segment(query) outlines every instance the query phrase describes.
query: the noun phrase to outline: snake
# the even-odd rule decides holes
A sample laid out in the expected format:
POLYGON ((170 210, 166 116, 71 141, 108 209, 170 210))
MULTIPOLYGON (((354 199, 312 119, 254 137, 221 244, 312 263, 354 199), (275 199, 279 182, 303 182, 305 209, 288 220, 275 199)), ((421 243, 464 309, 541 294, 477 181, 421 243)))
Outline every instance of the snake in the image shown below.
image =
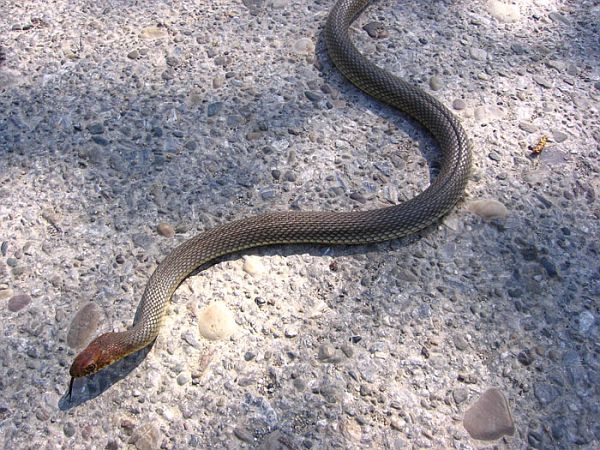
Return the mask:
POLYGON ((455 206, 463 194, 469 177, 472 158, 471 143, 457 117, 439 101, 422 89, 377 66, 360 53, 350 39, 350 27, 368 5, 370 0, 338 0, 329 13, 324 30, 324 39, 329 57, 340 72, 363 92, 413 118, 431 133, 437 142, 442 155, 438 174, 425 190, 404 202, 376 209, 352 211, 287 211, 269 212, 225 223, 205 231, 185 241, 168 254, 155 270, 146 284, 132 327, 124 331, 108 332, 97 337, 76 356, 69 370, 71 377, 69 392, 70 398, 75 379, 93 374, 121 359, 151 344, 157 337, 171 297, 182 281, 198 268, 222 256, 260 246, 299 244, 343 245, 370 244, 399 238, 423 229, 435 223, 455 206))

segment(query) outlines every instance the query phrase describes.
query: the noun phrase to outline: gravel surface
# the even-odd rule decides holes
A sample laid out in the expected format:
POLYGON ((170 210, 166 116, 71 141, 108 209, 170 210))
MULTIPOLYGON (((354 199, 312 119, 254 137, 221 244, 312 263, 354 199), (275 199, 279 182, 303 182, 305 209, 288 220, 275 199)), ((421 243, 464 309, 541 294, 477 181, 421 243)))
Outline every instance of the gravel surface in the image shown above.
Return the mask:
POLYGON ((215 224, 269 210, 348 210, 380 207, 412 197, 426 186, 438 167, 435 143, 412 121, 362 95, 331 66, 320 36, 331 2, 267 0, 219 1, 3 0, 0 27, 0 448, 211 448, 314 449, 337 448, 600 448, 600 120, 600 7, 595 0, 376 2, 353 27, 356 44, 370 59, 427 90, 454 109, 474 143, 474 167, 465 198, 442 222, 414 236, 377 246, 343 247, 298 246, 262 249, 228 257, 185 281, 174 296, 164 327, 153 348, 92 379, 76 381, 72 402, 67 400, 68 368, 76 352, 101 331, 129 327, 145 284, 156 265, 178 243, 215 224))

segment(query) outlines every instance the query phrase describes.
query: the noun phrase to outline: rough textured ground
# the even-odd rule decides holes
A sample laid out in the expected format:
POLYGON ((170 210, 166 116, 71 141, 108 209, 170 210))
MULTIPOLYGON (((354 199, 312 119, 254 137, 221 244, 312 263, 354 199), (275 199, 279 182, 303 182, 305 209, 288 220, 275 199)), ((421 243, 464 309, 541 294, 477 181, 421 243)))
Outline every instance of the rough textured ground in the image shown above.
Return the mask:
POLYGON ((0 22, 0 447, 6 448, 477 448, 600 448, 600 214, 599 185, 600 7, 592 0, 515 0, 509 5, 485 1, 379 2, 364 13, 353 32, 359 48, 377 63, 431 91, 458 114, 474 144, 474 170, 464 201, 437 226, 409 238, 376 246, 352 248, 299 247, 258 250, 247 261, 236 255, 187 280, 176 294, 164 328, 153 349, 136 369, 111 386, 100 378, 76 384, 73 405, 63 398, 68 385, 68 367, 77 350, 97 332, 128 327, 144 286, 154 267, 176 244, 213 225, 262 211, 374 208, 410 197, 425 187, 436 166, 435 144, 414 123, 363 96, 340 76, 327 59, 320 35, 331 2, 319 1, 251 0, 241 1, 2 0, 0 22), (471 439, 461 422, 467 408, 492 386, 506 395, 515 421, 516 434, 488 444, 471 439), (202 339, 197 324, 203 307, 213 301, 224 302, 237 322, 230 339, 202 339), (492 198, 507 206, 507 218, 488 221, 470 211, 470 201, 492 198), (540 157, 529 156, 544 135, 549 139, 540 157))

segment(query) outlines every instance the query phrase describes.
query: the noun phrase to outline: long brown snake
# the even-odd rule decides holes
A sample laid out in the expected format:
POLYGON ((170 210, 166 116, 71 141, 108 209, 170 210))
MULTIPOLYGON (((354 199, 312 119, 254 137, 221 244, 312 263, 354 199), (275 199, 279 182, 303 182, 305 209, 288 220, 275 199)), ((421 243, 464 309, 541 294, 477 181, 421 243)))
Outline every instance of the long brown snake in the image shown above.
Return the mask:
POLYGON ((394 239, 417 231, 432 224, 451 209, 462 195, 468 179, 471 163, 471 146, 466 134, 456 117, 441 103, 429 94, 376 66, 359 53, 349 38, 348 29, 370 0, 339 0, 329 14, 325 29, 325 39, 329 55, 338 69, 361 90, 380 101, 389 104, 420 122, 436 139, 443 155, 439 174, 426 190, 402 204, 374 210, 354 212, 272 212, 227 223, 204 232, 186 241, 173 250, 157 267, 146 286, 134 325, 126 331, 105 333, 93 340, 75 359, 70 369, 71 380, 69 391, 70 397, 74 378, 90 375, 153 342, 158 334, 170 298, 181 282, 198 267, 221 256, 253 247, 280 244, 365 244, 394 239))

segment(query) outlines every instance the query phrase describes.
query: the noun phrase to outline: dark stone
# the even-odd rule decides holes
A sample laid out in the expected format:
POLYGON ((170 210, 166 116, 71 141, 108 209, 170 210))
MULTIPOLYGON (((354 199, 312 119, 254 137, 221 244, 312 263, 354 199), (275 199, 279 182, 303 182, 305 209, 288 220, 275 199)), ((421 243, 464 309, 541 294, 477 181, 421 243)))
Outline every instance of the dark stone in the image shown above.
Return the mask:
POLYGON ((533 361, 533 356, 530 350, 528 349, 524 349, 526 350, 521 351, 517 356, 518 361, 523 365, 525 366, 529 366, 533 361))
POLYGON ((92 123, 87 126, 87 130, 92 134, 101 134, 104 132, 104 128, 102 124, 100 123, 92 123))
POLYGON ((363 29, 368 33, 370 37, 376 39, 380 39, 385 38, 389 36, 389 32, 388 32, 385 27, 383 23, 373 21, 375 22, 370 22, 363 26, 363 29))
POLYGON ((97 144, 101 146, 107 146, 109 143, 109 141, 105 138, 103 136, 95 135, 93 136, 92 137, 92 141, 97 144))
POLYGON ((214 116, 217 114, 222 110, 223 104, 222 102, 216 102, 209 104, 207 108, 207 116, 210 117, 214 116))

